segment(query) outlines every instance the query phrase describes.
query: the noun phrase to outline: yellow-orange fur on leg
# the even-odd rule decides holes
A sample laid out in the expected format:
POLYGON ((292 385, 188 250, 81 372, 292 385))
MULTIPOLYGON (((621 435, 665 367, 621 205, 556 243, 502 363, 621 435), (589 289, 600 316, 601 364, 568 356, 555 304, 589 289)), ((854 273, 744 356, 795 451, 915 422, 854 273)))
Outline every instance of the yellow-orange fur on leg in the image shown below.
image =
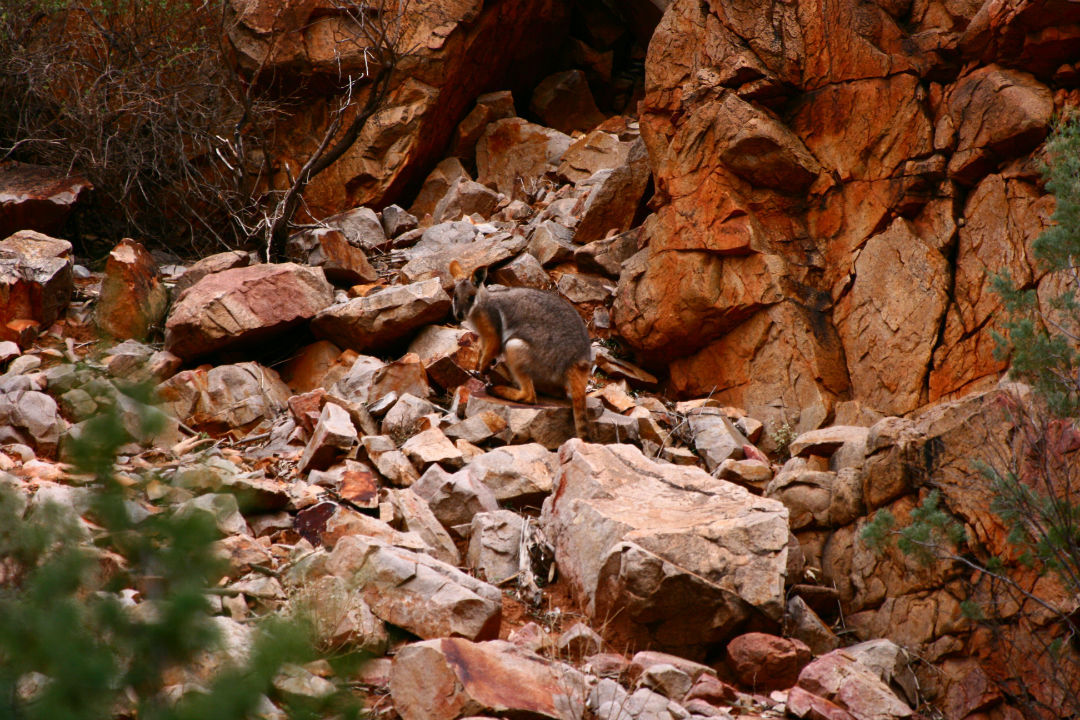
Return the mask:
POLYGON ((576 434, 580 439, 589 440, 586 415, 586 393, 590 367, 584 364, 580 364, 570 368, 567 373, 566 385, 568 394, 571 400, 576 434))
POLYGON ((487 370, 501 349, 501 342, 498 334, 490 319, 486 315, 478 314, 470 318, 471 323, 479 336, 481 352, 476 370, 482 373, 487 370))

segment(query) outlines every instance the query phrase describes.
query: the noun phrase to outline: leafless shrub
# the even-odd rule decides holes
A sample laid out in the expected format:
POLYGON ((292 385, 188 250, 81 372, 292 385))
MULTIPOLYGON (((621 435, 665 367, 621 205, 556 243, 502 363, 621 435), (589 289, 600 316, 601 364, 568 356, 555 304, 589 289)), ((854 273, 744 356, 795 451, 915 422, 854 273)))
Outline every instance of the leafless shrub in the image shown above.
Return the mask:
MULTIPOLYGON (((335 9, 353 28, 337 40, 340 53, 363 57, 360 67, 341 64, 322 79, 321 92, 335 99, 322 138, 294 176, 276 163, 281 153, 280 120, 303 106, 298 90, 274 75, 270 62, 242 68, 228 39, 237 19, 227 0, 87 0, 83 4, 56 0, 10 0, 0 12, 0 158, 67 168, 86 177, 96 187, 94 204, 83 217, 81 229, 111 241, 125 234, 143 237, 198 254, 257 243, 266 247, 270 256, 279 258, 308 183, 349 149, 388 95, 391 75, 401 55, 401 27, 407 4, 390 1, 335 0, 335 9), (274 176, 284 171, 288 179, 275 185, 274 176)), ((270 44, 280 41, 280 34, 270 33, 270 44)))

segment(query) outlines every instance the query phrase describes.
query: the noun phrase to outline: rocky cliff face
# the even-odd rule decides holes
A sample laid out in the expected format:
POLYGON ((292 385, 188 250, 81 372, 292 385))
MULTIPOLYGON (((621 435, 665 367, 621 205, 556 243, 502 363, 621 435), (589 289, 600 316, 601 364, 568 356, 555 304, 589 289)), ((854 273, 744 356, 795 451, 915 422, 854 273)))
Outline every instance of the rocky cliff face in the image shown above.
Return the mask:
POLYGON ((1080 35, 1080 7, 1065 2, 831 2, 767 3, 677 0, 668 8, 650 44, 641 124, 656 182, 655 213, 644 226, 643 251, 623 268, 614 315, 618 330, 633 347, 656 360, 670 359, 671 387, 685 397, 708 393, 763 416, 784 417, 806 430, 834 415, 840 402, 850 398, 877 412, 898 415, 996 379, 1003 365, 992 358, 991 324, 1000 304, 988 290, 989 276, 1004 269, 1027 288, 1043 281, 1028 252, 1053 207, 1039 186, 1038 149, 1055 112, 1077 103, 1074 45, 1080 35))
MULTIPOLYGON (((403 59, 395 72, 389 101, 366 126, 354 148, 312 183, 305 198, 312 215, 320 217, 360 205, 381 205, 397 196, 434 164, 449 142, 454 128, 480 93, 507 85, 538 80, 541 64, 536 58, 547 50, 551 37, 562 37, 568 13, 564 3, 553 0, 484 3, 478 0, 420 1, 376 3, 403 59)), ((297 0, 284 4, 264 0, 240 0, 233 3, 238 21, 230 36, 243 69, 270 77, 283 86, 307 88, 303 108, 282 127, 294 152, 280 160, 295 172, 317 145, 338 97, 328 96, 319 77, 333 75, 340 69, 358 75, 364 71, 364 47, 369 39, 359 35, 343 4, 327 0, 297 0)))

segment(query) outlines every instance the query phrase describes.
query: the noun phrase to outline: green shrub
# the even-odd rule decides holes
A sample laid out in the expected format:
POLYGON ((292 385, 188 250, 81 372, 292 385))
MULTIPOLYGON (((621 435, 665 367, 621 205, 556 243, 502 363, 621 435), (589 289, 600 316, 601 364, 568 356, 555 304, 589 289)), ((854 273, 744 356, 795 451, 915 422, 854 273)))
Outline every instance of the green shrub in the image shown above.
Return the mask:
MULTIPOLYGON (((132 509, 132 498, 142 487, 119 482, 112 470, 117 450, 132 440, 115 408, 91 420, 85 431, 72 441, 71 453, 81 487, 91 490, 79 512, 53 503, 29 503, 7 480, 0 488, 0 718, 55 720, 98 720, 109 717, 135 717, 146 720, 234 720, 253 716, 265 696, 273 696, 272 681, 285 663, 305 662, 315 658, 304 621, 269 618, 258 624, 248 661, 239 667, 225 665, 201 688, 171 698, 166 690, 209 653, 220 647, 207 594, 224 572, 212 544, 219 537, 212 518, 206 513, 175 514, 164 508, 146 516, 132 509), (124 590, 137 589, 144 599, 136 609, 124 601, 124 590)), ((344 689, 321 701, 304 704, 288 697, 277 700, 291 717, 354 717, 359 710, 351 694, 344 689)))

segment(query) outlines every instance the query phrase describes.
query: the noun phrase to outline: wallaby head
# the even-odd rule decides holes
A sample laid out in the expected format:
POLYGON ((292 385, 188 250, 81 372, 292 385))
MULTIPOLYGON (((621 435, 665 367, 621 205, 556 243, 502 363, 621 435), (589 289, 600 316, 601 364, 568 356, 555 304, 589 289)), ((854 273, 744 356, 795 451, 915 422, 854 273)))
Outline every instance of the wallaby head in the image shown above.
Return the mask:
POLYGON ((467 318, 475 303, 479 290, 479 286, 483 281, 486 274, 486 269, 479 269, 470 277, 461 266, 457 260, 450 262, 449 270, 455 282, 452 299, 452 312, 457 320, 461 321, 467 318))

